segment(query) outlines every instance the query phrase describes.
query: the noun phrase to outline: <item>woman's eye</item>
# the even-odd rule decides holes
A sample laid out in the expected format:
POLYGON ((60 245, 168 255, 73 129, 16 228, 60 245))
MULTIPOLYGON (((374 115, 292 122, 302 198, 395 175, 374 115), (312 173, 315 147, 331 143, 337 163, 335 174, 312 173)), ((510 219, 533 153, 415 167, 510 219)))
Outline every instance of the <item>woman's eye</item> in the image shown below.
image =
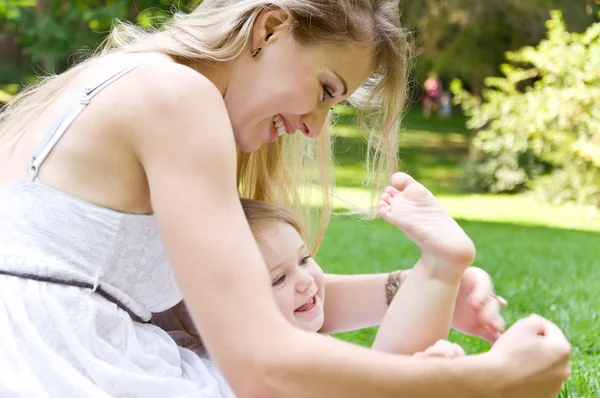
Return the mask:
POLYGON ((324 102, 329 99, 331 100, 335 99, 335 95, 334 97, 333 92, 328 86, 323 85, 322 87, 323 91, 323 102, 324 102))
POLYGON ((274 280, 273 279, 272 285, 273 287, 277 286, 281 284, 286 281, 286 276, 284 275, 282 275, 280 276, 274 280))
POLYGON ((302 266, 307 265, 311 257, 312 256, 308 255, 304 257, 300 260, 299 265, 302 266))

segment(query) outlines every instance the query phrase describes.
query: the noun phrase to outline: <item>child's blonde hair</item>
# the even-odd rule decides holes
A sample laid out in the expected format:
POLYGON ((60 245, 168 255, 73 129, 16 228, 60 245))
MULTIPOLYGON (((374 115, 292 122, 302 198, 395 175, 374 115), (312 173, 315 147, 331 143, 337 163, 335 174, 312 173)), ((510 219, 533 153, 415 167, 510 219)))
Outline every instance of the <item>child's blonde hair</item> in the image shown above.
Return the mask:
POLYGON ((263 201, 248 199, 241 199, 242 206, 249 225, 256 240, 260 238, 263 230, 271 226, 275 223, 282 222, 288 224, 294 228, 303 239, 304 235, 304 229, 300 220, 294 210, 274 203, 263 201))
MULTIPOLYGON (((373 188, 371 199, 375 199, 389 177, 397 169, 397 132, 406 95, 407 69, 409 46, 407 35, 400 27, 398 0, 205 0, 190 14, 176 13, 172 21, 158 30, 149 32, 128 23, 118 24, 106 40, 105 44, 94 56, 61 74, 49 77, 23 91, 8 104, 0 115, 0 151, 11 147, 76 75, 87 69, 97 58, 113 52, 137 52, 152 51, 202 63, 218 63, 234 59, 246 48, 255 20, 261 12, 267 9, 281 9, 293 20, 292 33, 301 45, 327 43, 339 45, 365 43, 373 47, 375 55, 375 69, 373 75, 348 101, 364 112, 364 131, 368 133, 368 147, 366 155, 367 178, 366 185, 373 188)), ((314 255, 318 247, 331 214, 332 189, 334 180, 330 136, 326 128, 318 139, 308 139, 300 134, 286 137, 249 154, 239 153, 238 180, 241 196, 280 204, 295 209, 306 223, 308 243, 314 255)))

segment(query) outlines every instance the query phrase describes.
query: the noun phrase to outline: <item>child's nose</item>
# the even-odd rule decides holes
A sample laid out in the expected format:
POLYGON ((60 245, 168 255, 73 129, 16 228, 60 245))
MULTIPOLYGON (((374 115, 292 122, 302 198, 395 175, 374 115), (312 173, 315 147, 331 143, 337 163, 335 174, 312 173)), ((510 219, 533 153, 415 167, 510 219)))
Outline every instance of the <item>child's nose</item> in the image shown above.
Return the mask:
POLYGON ((303 270, 301 270, 297 285, 297 289, 299 292, 303 292, 310 288, 313 284, 314 282, 314 278, 307 272, 303 270))

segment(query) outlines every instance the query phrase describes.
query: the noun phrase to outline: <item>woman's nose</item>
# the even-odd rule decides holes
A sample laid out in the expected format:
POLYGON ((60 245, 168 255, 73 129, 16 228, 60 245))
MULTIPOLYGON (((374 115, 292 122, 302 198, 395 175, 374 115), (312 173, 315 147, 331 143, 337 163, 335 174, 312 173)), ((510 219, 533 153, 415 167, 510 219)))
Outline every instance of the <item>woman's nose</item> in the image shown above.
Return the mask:
POLYGON ((300 129, 307 137, 312 138, 316 138, 319 136, 327 118, 328 112, 328 108, 325 110, 319 108, 314 110, 310 113, 305 115, 301 118, 300 129))

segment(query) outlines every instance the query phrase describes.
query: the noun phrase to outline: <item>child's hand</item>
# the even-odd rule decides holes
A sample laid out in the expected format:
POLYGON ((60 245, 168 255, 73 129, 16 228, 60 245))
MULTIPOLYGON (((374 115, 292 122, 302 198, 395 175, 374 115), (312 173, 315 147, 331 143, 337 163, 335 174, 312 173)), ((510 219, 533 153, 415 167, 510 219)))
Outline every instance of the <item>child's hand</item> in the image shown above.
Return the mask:
POLYGON ((413 355, 419 357, 437 357, 454 358, 464 356, 466 355, 463 349, 458 344, 452 343, 446 340, 440 340, 432 346, 428 348, 423 352, 419 352, 413 355))
POLYGON ((506 304, 502 299, 494 294, 494 289, 492 281, 489 275, 482 269, 475 267, 468 267, 462 277, 456 302, 452 325, 454 329, 468 335, 480 337, 485 339, 491 342, 495 342, 504 329, 505 324, 503 318, 500 313, 501 308, 506 304))

